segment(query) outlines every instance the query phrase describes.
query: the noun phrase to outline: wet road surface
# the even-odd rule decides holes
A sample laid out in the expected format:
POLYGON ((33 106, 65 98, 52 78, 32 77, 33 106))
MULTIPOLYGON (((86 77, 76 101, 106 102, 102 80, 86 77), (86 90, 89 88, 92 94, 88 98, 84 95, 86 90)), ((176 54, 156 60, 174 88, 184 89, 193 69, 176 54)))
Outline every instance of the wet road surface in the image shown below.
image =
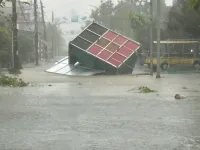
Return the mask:
POLYGON ((147 76, 137 77, 128 76, 104 77, 62 77, 50 74, 41 73, 34 74, 29 70, 22 75, 24 79, 31 82, 29 87, 23 88, 0 88, 0 149, 3 150, 142 150, 161 150, 200 150, 200 145, 200 85, 200 75, 167 76, 159 80, 147 76), (136 89, 140 86, 147 86, 157 91, 156 93, 146 94, 141 94, 136 89), (184 94, 187 98, 183 100, 173 100, 176 93, 184 94))

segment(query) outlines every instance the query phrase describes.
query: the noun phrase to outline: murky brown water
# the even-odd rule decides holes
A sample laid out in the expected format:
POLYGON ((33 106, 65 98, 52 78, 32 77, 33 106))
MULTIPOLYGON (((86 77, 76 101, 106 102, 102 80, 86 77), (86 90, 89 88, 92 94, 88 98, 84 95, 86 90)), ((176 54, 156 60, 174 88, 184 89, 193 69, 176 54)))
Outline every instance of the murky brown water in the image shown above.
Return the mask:
POLYGON ((22 75, 25 80, 31 81, 31 86, 24 88, 0 88, 0 149, 5 150, 67 150, 94 150, 114 150, 153 149, 180 149, 182 150, 187 149, 196 150, 200 149, 200 100, 199 96, 200 76, 196 75, 165 75, 165 78, 157 80, 151 77, 145 76, 138 77, 128 76, 118 76, 72 77, 60 76, 49 74, 39 71, 35 74, 30 70, 25 71, 22 75), (157 91, 156 93, 146 94, 142 94, 135 90, 129 89, 136 89, 140 86, 147 86, 157 91), (186 99, 178 101, 173 99, 176 92, 185 95, 186 99))

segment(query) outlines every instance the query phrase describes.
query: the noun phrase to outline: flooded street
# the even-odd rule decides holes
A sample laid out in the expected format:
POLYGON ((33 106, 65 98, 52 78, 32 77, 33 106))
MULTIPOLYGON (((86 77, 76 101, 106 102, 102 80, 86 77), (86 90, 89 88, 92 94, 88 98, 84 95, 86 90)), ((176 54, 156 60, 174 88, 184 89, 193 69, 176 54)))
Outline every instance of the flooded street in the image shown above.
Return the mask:
POLYGON ((30 86, 23 88, 0 88, 0 149, 3 150, 96 150, 113 150, 154 149, 200 150, 200 89, 199 91, 200 84, 199 75, 164 75, 160 80, 147 76, 105 76, 83 77, 69 77, 50 74, 37 70, 37 74, 34 74, 31 68, 25 70, 22 76, 24 80, 30 81, 30 86), (136 90, 141 86, 147 86, 156 91, 155 93, 143 94, 136 90), (184 95, 187 99, 179 100, 175 100, 174 95, 178 93, 184 95))
POLYGON ((64 0, 0 0, 0 126, 0 150, 200 150, 200 23, 200 0, 64 0))

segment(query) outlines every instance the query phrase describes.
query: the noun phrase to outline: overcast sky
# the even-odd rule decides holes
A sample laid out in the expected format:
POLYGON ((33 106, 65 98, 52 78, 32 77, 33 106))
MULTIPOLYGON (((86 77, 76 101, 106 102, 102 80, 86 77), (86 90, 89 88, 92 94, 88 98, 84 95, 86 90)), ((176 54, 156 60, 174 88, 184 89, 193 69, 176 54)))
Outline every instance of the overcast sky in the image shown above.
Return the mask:
MULTIPOLYGON (((43 0, 43 1, 45 8, 46 17, 46 21, 51 21, 51 14, 53 10, 55 14, 55 18, 58 17, 68 17, 69 19, 71 11, 74 10, 77 14, 78 15, 85 15, 89 16, 92 9, 95 9, 90 6, 96 6, 100 5, 100 0, 43 0)), ((79 32, 81 29, 82 24, 76 23, 72 23, 68 24, 63 24, 59 26, 61 27, 63 32, 67 32, 71 30, 74 30, 79 32)), ((66 41, 68 41, 74 38, 75 35, 70 35, 64 35, 65 39, 66 37, 66 41)), ((171 5, 173 0, 166 0, 166 4, 169 5, 171 5)), ((118 0, 112 0, 113 2, 117 3, 118 0)))
MULTIPOLYGON (((69 15, 69 12, 73 9, 79 14, 81 14, 86 13, 86 14, 90 12, 92 8, 90 5, 94 6, 98 6, 100 4, 100 0, 43 0, 45 8, 45 10, 48 15, 50 14, 52 10, 55 11, 55 15, 59 17, 69 15)), ((173 0, 166 0, 167 5, 171 5, 173 0)), ((113 2, 117 2, 119 0, 113 0, 113 2)))

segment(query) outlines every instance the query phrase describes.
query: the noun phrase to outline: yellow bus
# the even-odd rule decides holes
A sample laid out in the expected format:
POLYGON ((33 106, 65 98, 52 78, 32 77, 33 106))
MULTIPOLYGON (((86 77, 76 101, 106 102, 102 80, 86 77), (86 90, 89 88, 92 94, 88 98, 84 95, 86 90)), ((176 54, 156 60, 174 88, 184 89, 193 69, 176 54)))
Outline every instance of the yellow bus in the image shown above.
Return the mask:
MULTIPOLYGON (((161 66, 160 66, 163 70, 167 70, 170 66, 171 65, 177 65, 192 66, 196 69, 200 69, 200 41, 190 40, 177 40, 175 41, 169 40, 167 41, 160 41, 161 45, 161 56, 160 58, 161 66)), ((153 64, 154 68, 156 67, 157 63, 156 53, 157 52, 153 51, 153 64)), ((150 65, 150 59, 148 56, 145 60, 145 65, 146 63, 149 67, 150 65)), ((155 44, 158 42, 154 41, 154 45, 155 44)))

